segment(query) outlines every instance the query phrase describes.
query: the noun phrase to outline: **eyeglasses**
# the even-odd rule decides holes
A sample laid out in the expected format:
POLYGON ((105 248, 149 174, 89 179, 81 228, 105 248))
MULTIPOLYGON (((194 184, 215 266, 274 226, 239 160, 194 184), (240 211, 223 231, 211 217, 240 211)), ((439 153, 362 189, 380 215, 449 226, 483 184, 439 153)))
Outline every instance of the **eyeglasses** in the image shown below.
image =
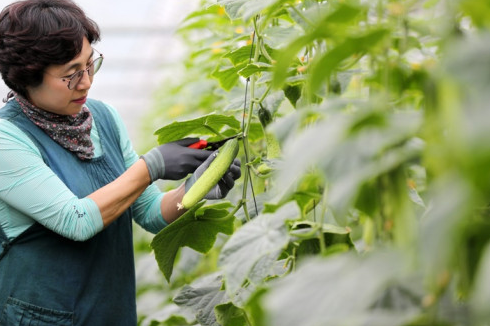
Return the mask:
POLYGON ((63 82, 64 82, 68 81, 67 88, 71 90, 75 89, 83 77, 83 76, 86 70, 89 76, 94 76, 99 70, 102 64, 104 58, 103 54, 102 54, 95 49, 92 49, 99 54, 99 57, 92 61, 92 63, 88 65, 85 69, 78 71, 67 77, 65 77, 61 78, 63 82))
POLYGON ((90 76, 94 76, 99 70, 102 64, 104 58, 102 54, 95 49, 92 49, 99 54, 99 57, 98 57, 89 65, 83 70, 78 71, 71 75, 71 76, 64 78, 61 79, 64 81, 68 81, 68 87, 71 91, 72 90, 77 86, 83 77, 85 71, 87 71, 88 75, 90 76))

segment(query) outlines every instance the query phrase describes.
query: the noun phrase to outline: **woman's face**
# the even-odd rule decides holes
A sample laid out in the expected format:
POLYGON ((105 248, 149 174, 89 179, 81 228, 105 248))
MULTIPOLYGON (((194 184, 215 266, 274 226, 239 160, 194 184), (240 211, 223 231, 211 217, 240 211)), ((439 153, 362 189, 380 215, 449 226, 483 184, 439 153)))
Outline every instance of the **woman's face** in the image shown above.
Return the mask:
POLYGON ((68 81, 62 81, 66 78, 78 71, 86 69, 93 59, 93 50, 88 40, 84 37, 82 50, 79 55, 69 62, 63 65, 52 65, 47 67, 45 71, 42 84, 36 87, 28 87, 27 89, 30 102, 37 107, 49 112, 64 115, 72 115, 80 112, 87 98, 88 92, 92 84, 93 76, 89 76, 87 72, 85 71, 81 80, 71 91, 68 87, 68 81))

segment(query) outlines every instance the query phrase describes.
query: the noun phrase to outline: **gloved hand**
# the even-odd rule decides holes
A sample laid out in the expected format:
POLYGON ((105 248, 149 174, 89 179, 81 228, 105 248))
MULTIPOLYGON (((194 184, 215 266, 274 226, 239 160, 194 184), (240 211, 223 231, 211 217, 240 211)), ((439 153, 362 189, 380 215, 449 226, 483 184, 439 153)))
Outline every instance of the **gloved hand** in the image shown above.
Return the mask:
POLYGON ((149 171, 150 177, 152 182, 158 179, 177 180, 181 179, 193 172, 214 152, 196 149, 186 147, 200 140, 197 138, 185 138, 177 141, 167 143, 156 147, 152 149, 147 153, 141 156, 146 163, 149 171))
MULTIPOLYGON (((241 174, 241 170, 240 168, 241 164, 239 159, 234 159, 234 160, 227 171, 217 184, 205 195, 204 199, 220 199, 224 198, 233 187, 236 180, 240 178, 241 174)), ((185 193, 189 190, 196 181, 204 172, 215 158, 218 151, 218 149, 204 161, 195 171, 190 178, 186 180, 185 185, 185 193)))

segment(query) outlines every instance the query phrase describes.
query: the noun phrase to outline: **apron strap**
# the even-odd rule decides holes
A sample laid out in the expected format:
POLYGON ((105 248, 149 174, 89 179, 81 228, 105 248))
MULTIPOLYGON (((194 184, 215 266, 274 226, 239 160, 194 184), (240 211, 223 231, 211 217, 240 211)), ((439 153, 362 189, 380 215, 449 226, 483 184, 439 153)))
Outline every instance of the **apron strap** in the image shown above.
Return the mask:
POLYGON ((10 248, 11 244, 11 243, 5 234, 5 233, 0 225, 0 260, 5 256, 10 248))

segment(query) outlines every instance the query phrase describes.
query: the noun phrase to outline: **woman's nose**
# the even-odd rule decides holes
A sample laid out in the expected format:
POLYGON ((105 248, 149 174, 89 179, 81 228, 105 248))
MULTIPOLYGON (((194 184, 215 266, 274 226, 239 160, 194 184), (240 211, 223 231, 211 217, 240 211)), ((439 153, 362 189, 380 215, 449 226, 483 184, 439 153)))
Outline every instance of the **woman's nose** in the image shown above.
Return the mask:
POLYGON ((88 73, 85 69, 82 77, 76 86, 77 90, 82 90, 89 89, 91 86, 93 80, 91 76, 90 77, 88 73))

